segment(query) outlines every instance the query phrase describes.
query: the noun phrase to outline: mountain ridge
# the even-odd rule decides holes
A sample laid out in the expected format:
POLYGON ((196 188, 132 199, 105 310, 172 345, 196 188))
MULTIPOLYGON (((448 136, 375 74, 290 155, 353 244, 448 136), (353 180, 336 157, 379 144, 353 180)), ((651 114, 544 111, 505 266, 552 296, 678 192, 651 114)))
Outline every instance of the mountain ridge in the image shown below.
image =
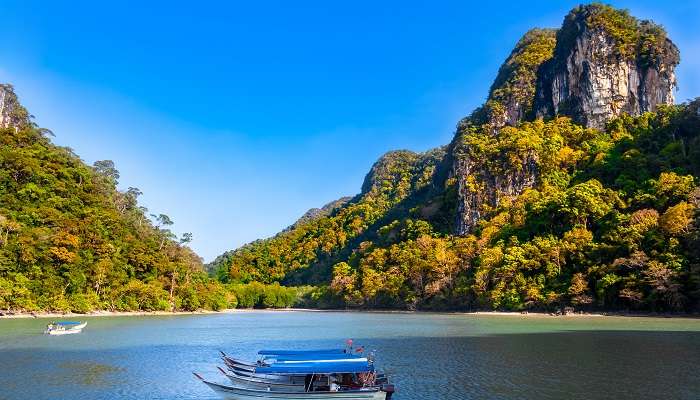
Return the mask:
POLYGON ((661 248, 645 241, 647 234, 666 244, 693 240, 696 208, 693 198, 697 169, 689 154, 697 151, 693 125, 697 102, 673 107, 674 69, 681 57, 661 26, 634 18, 627 11, 596 3, 577 7, 565 17, 561 29, 532 29, 521 38, 498 72, 484 105, 458 123, 453 142, 437 150, 439 157, 416 158, 409 152, 391 152, 379 159, 367 175, 360 194, 328 216, 233 251, 215 267, 228 279, 324 284, 315 297, 328 306, 423 308, 545 308, 561 305, 583 307, 678 308, 698 306, 694 283, 697 257, 684 246, 669 251, 682 262, 670 265, 661 248), (609 235, 626 223, 605 222, 611 217, 639 219, 635 195, 670 182, 687 182, 675 205, 664 203, 649 205, 659 217, 634 244, 615 242, 609 235), (508 251, 526 252, 546 245, 559 250, 558 273, 540 253, 529 264, 523 259, 512 265, 508 251), (617 181, 603 174, 603 166, 637 153, 645 173, 635 175, 619 166, 617 181), (642 248, 647 261, 643 271, 616 270, 624 258, 638 250, 642 248), (658 300, 659 290, 647 287, 654 274, 667 280, 665 296, 671 291, 684 300, 658 300), (674 138, 667 135, 672 126, 684 126, 689 135, 678 149, 683 155, 673 158, 674 138), (671 212, 681 221, 682 233, 661 227, 662 216, 671 212), (536 206, 554 210, 551 215, 561 215, 567 230, 537 211, 536 206), (647 135, 666 151, 657 156, 639 140, 647 135), (587 264, 599 258, 612 272, 587 264), (588 258, 563 252, 564 248, 577 249, 588 258), (568 207, 579 217, 560 214, 568 207), (629 153, 616 153, 621 146, 630 146, 629 153), (508 264, 512 271, 507 275, 498 275, 508 264), (541 236, 530 228, 542 226, 541 236), (666 170, 649 162, 655 158, 666 170), (586 239, 597 245, 585 248, 586 239), (583 211, 594 203, 598 209, 583 211), (618 184, 626 176, 627 186, 618 184))

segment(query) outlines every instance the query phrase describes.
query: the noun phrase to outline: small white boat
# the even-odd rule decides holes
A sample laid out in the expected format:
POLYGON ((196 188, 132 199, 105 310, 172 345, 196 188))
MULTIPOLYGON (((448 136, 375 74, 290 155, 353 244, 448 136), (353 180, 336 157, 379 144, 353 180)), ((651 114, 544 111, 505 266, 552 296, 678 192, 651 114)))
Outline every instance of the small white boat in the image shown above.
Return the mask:
POLYGON ((47 327, 44 333, 51 335, 61 335, 76 334, 81 332, 83 328, 87 325, 87 322, 61 321, 57 322, 53 322, 47 325, 47 327))

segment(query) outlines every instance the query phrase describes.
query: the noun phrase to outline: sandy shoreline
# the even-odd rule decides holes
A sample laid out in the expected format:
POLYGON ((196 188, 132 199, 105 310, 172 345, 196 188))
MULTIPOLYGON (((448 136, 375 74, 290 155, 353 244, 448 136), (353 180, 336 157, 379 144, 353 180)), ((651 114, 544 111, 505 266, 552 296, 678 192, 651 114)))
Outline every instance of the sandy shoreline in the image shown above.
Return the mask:
POLYGON ((74 313, 28 312, 11 313, 0 310, 0 319, 27 318, 65 318, 98 317, 143 316, 164 316, 197 315, 225 314, 259 312, 341 312, 355 312, 397 314, 439 314, 450 315, 481 316, 538 317, 565 318, 596 317, 637 317, 660 318, 700 318, 700 314, 640 313, 611 312, 556 314, 545 312, 516 312, 494 311, 446 312, 415 311, 401 310, 373 310, 317 309, 287 308, 285 309, 228 309, 217 311, 206 310, 190 311, 176 311, 172 312, 164 311, 96 311, 84 314, 74 313))

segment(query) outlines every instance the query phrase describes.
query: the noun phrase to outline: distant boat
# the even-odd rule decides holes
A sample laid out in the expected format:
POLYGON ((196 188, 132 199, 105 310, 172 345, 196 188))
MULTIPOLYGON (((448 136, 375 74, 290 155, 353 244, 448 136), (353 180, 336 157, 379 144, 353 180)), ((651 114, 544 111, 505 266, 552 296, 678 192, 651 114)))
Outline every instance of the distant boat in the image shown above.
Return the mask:
POLYGON ((51 335, 63 335, 80 333, 87 324, 87 322, 61 321, 53 322, 47 325, 47 327, 44 333, 51 335))

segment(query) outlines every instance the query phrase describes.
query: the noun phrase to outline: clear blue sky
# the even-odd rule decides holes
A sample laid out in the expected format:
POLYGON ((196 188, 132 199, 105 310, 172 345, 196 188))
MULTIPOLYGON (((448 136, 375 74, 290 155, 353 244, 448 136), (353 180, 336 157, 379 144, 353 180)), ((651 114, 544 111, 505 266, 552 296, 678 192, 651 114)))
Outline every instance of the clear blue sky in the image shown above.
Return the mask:
MULTIPOLYGON (((58 144, 71 147, 89 164, 99 159, 113 159, 121 172, 120 187, 136 186, 145 193, 141 202, 153 212, 171 215, 177 233, 194 232, 193 247, 207 262, 222 252, 252 240, 274 234, 311 208, 342 196, 358 193, 365 173, 380 155, 392 149, 426 150, 449 142, 457 121, 482 102, 498 68, 521 35, 531 27, 557 27, 576 1, 477 2, 405 1, 302 2, 268 1, 175 2, 103 2, 99 1, 43 2, 4 0, 0 5, 0 81, 12 83, 39 125, 53 130, 58 144)), ((700 2, 612 1, 640 18, 651 18, 664 25, 682 52, 677 100, 700 96, 700 2)))

